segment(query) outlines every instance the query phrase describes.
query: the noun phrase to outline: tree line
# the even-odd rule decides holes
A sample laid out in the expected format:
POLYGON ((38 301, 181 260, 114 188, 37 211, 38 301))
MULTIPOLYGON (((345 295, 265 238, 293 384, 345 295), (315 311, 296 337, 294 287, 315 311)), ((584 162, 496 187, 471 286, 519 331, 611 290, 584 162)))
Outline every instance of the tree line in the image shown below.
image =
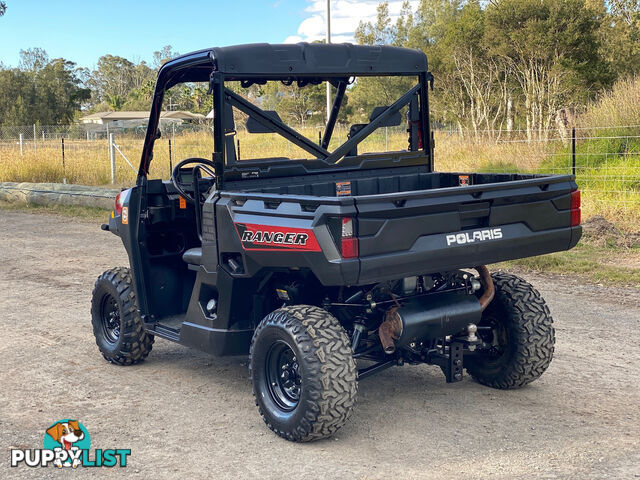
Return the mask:
MULTIPOLYGON (((530 136, 544 137, 548 129, 567 122, 588 103, 611 87, 617 79, 640 75, 640 2, 633 0, 421 0, 414 8, 406 1, 399 17, 392 21, 387 1, 380 3, 375 22, 361 22, 354 35, 359 44, 387 44, 419 49, 426 53, 435 79, 435 90, 430 104, 434 122, 454 127, 464 134, 487 135, 494 131, 522 129, 530 136)), ((120 56, 104 55, 98 59, 95 69, 80 68, 67 59, 50 59, 43 49, 22 50, 20 64, 15 68, 0 67, 0 122, 4 125, 70 123, 88 112, 111 110, 147 110, 150 105, 157 71, 163 63, 178 54, 169 45, 153 54, 152 62, 134 62, 120 56)), ((283 119, 296 124, 324 122, 325 85, 308 86, 303 88, 270 83, 237 90, 262 107, 277 111, 283 119)), ((413 80, 406 78, 359 78, 348 90, 339 121, 354 123, 365 121, 374 106, 390 104, 409 88, 413 80)), ((174 86, 166 95, 164 108, 185 110, 207 114, 213 103, 205 85, 187 85, 174 86)))
MULTIPOLYGON (((611 87, 617 79, 640 74, 640 2, 632 0, 492 0, 483 2, 476 0, 421 0, 415 10, 406 2, 398 19, 392 23, 387 2, 380 3, 376 22, 360 23, 355 37, 361 44, 388 44, 420 49, 426 53, 435 79, 435 93, 431 104, 434 120, 456 127, 462 133, 469 132, 477 134, 501 130, 525 129, 529 137, 546 135, 546 130, 566 122, 590 101, 611 87)), ((396 95, 399 86, 386 82, 364 80, 357 86, 363 90, 362 97, 372 99, 396 95)))

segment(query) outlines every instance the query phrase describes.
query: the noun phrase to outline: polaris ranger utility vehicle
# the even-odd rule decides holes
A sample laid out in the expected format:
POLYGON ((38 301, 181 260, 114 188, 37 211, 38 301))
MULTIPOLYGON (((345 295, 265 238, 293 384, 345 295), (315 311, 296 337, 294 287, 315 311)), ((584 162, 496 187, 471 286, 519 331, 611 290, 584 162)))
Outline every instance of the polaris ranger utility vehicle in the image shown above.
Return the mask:
POLYGON ((462 380, 464 369, 480 383, 499 389, 518 388, 538 378, 550 364, 554 348, 554 332, 550 312, 537 290, 516 275, 489 272, 485 264, 573 248, 580 238, 580 195, 573 175, 435 173, 428 106, 431 77, 423 52, 385 46, 302 44, 292 45, 243 45, 198 51, 167 62, 159 71, 136 185, 118 194, 114 212, 103 228, 121 237, 131 265, 110 270, 98 277, 92 297, 92 323, 98 346, 106 360, 123 366, 138 363, 148 356, 156 336, 218 355, 249 355, 250 375, 259 412, 270 429, 291 441, 308 441, 329 436, 345 423, 355 402, 358 381, 394 365, 425 363, 440 366, 448 383, 462 380), (165 90, 184 82, 208 82, 214 103, 212 158, 186 158, 174 166, 170 181, 148 178, 165 90), (244 93, 252 86, 276 81, 301 89, 329 81, 334 88, 334 102, 322 138, 317 143, 298 132, 244 93), (348 139, 338 146, 333 132, 349 84, 371 75, 406 82, 408 90, 393 103, 374 108, 366 123, 350 126, 348 139), (280 136, 304 152, 304 158, 239 158, 238 128, 250 134, 280 136), (362 142, 381 127, 401 124, 407 127, 406 149, 363 154, 362 142))

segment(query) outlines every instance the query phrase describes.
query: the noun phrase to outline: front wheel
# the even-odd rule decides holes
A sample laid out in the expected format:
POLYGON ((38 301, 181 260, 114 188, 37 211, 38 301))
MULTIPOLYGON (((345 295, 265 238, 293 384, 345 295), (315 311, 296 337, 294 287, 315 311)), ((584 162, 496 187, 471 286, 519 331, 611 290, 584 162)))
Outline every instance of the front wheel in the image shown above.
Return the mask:
POLYGON ((96 281, 93 292, 91 309, 93 330, 97 345, 104 358, 109 362, 120 365, 131 365, 143 361, 151 351, 154 337, 145 331, 142 320, 139 314, 130 269, 123 267, 117 267, 104 272, 96 281))
POLYGON ((551 314, 544 300, 536 289, 526 281, 514 275, 498 272, 492 274, 495 290, 495 297, 483 313, 481 322, 478 326, 478 335, 487 346, 465 359, 465 367, 474 379, 480 383, 494 388, 509 389, 523 386, 539 378, 548 367, 553 357, 555 336, 551 314))
POLYGON ((278 435, 291 441, 304 442, 328 437, 345 424, 354 404, 357 390, 357 371, 348 337, 336 318, 321 308, 305 305, 283 307, 266 316, 256 329, 251 344, 249 366, 255 400, 260 413, 268 427, 278 435))

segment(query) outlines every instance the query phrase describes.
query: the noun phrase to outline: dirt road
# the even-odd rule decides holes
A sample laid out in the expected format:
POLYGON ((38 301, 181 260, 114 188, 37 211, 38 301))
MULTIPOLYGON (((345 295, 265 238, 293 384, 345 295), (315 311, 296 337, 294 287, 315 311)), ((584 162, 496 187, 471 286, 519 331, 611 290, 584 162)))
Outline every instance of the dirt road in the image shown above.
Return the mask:
POLYGON ((463 382, 447 386, 438 368, 425 366, 394 368, 361 382, 357 407, 348 424, 332 439, 309 444, 292 444, 273 435, 262 422, 252 401, 245 358, 216 358, 158 339, 146 363, 133 367, 117 367, 106 363, 98 353, 89 323, 90 292, 95 278, 108 267, 128 264, 118 238, 100 230, 97 224, 56 216, 6 211, 0 211, 0 355, 2 366, 0 377, 0 477, 7 478, 133 477, 138 478, 338 478, 342 479, 419 478, 640 478, 640 292, 583 285, 560 278, 529 277, 548 301, 557 327, 556 355, 547 373, 538 381, 518 391, 499 391, 480 386, 467 377, 463 382), (9 468, 10 448, 41 448, 45 429, 60 418, 78 418, 91 433, 92 448, 130 448, 132 452, 127 469, 85 468, 75 472, 59 472, 55 469, 9 468))

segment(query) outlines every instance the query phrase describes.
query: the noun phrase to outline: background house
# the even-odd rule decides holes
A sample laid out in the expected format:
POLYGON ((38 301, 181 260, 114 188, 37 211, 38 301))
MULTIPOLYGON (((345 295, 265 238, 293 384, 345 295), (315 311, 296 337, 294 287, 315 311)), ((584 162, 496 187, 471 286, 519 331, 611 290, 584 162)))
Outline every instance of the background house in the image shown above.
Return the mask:
MULTIPOLYGON (((133 127, 144 125, 148 122, 149 116, 149 111, 108 111, 106 112, 100 112, 84 116, 80 119, 83 124, 92 124, 106 126, 110 128, 133 127)), ((161 121, 171 121, 179 124, 186 123, 198 123, 205 120, 205 115, 193 113, 186 111, 163 111, 161 114, 161 121)))

